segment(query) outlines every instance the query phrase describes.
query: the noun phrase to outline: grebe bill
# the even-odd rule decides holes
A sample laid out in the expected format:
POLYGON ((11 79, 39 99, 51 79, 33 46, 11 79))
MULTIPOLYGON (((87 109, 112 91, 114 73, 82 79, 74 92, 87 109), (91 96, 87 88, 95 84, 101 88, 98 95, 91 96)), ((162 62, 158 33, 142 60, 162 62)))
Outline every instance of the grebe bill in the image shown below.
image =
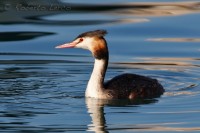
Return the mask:
POLYGON ((90 97, 100 99, 127 99, 148 98, 154 98, 158 97, 164 93, 164 89, 160 83, 159 85, 158 80, 147 77, 139 75, 133 74, 123 74, 115 77, 109 81, 105 83, 104 84, 104 79, 108 64, 109 57, 109 53, 106 40, 105 41, 104 35, 108 33, 107 32, 106 30, 96 30, 87 32, 81 34, 72 41, 72 42, 56 46, 56 48, 80 48, 90 50, 95 60, 94 63, 94 67, 90 78, 88 82, 85 94, 86 97, 90 97))

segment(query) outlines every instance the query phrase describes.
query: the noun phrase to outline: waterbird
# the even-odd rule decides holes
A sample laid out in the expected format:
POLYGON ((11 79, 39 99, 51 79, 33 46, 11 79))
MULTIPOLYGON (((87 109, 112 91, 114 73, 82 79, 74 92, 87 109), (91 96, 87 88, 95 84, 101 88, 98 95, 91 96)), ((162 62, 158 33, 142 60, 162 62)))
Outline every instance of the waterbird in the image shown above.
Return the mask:
POLYGON ((88 82, 87 87, 85 92, 85 96, 88 97, 98 99, 106 99, 110 100, 115 99, 128 99, 132 100, 139 99, 153 98, 160 97, 164 92, 165 91, 162 85, 155 79, 145 76, 135 74, 127 73, 119 75, 104 83, 104 80, 106 72, 108 66, 109 56, 109 51, 107 45, 107 43, 104 37, 107 33, 107 31, 105 30, 93 30, 95 31, 91 31, 85 32, 79 35, 71 42, 56 46, 56 48, 80 48, 90 50, 94 58, 94 65, 92 73, 88 82))

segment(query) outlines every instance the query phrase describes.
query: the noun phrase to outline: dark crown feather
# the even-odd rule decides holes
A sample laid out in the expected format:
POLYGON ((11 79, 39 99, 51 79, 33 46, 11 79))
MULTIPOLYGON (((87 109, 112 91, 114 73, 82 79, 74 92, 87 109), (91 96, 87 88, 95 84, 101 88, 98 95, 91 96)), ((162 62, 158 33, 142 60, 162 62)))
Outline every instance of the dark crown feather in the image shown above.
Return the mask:
POLYGON ((95 31, 91 31, 85 32, 79 35, 77 38, 86 37, 101 37, 105 36, 106 33, 107 35, 107 31, 105 30, 93 30, 95 31))

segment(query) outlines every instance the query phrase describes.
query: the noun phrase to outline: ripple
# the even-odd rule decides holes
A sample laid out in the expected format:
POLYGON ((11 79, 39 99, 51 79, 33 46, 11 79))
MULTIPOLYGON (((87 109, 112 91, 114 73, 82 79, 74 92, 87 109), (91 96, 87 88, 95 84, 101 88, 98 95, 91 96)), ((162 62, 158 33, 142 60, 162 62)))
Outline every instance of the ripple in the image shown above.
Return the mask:
POLYGON ((73 61, 67 60, 69 61, 65 60, 0 60, 0 64, 43 64, 58 63, 80 63, 79 61, 77 62, 78 61, 73 61))
POLYGON ((192 92, 186 91, 182 91, 180 92, 167 92, 163 95, 171 96, 175 96, 184 95, 195 95, 200 93, 198 92, 192 92))
POLYGON ((88 55, 87 55, 79 54, 81 55, 75 54, 70 54, 72 55, 68 54, 61 54, 47 53, 32 53, 28 52, 30 53, 21 52, 17 53, 18 52, 0 52, 0 55, 17 56, 61 56, 59 57, 63 56, 68 57, 73 57, 71 56, 76 57, 88 57, 88 55))
POLYGON ((180 71, 188 69, 186 68, 196 67, 200 67, 200 59, 198 58, 175 58, 177 57, 169 58, 164 58, 146 57, 142 57, 138 58, 134 58, 132 59, 136 61, 134 62, 116 62, 110 63, 116 65, 123 67, 130 68, 140 68, 149 70, 156 69, 163 70, 176 71, 180 71))
POLYGON ((49 35, 53 35, 55 33, 49 32, 23 32, 19 31, 17 32, 0 32, 0 42, 3 41, 1 42, 6 41, 18 41, 25 40, 29 40, 40 37, 49 35))
MULTIPOLYGON (((121 131, 119 130, 128 131, 180 131, 178 132, 183 131, 200 131, 200 128, 198 127, 181 127, 165 126, 155 125, 149 124, 151 125, 145 124, 147 125, 128 125, 128 128, 127 125, 118 125, 118 127, 110 128, 108 128, 108 130, 115 131, 121 131)), ((170 123, 166 123, 168 124, 164 124, 166 125, 170 125, 170 123)), ((174 125, 174 123, 171 124, 174 125)))
POLYGON ((8 131, 19 132, 22 130, 40 132, 47 132, 88 131, 109 131, 141 131, 145 132, 152 131, 186 131, 190 132, 195 131, 199 131, 199 127, 197 118, 199 113, 199 104, 198 100, 199 94, 199 76, 198 72, 199 68, 199 58, 154 58, 150 57, 146 58, 132 58, 133 62, 111 62, 107 75, 107 77, 112 77, 113 75, 125 72, 137 73, 157 78, 162 83, 166 90, 163 96, 159 98, 134 101, 117 101, 91 100, 85 104, 84 92, 94 63, 87 61, 83 61, 85 57, 75 55, 81 62, 71 58, 73 55, 52 54, 22 53, 2 53, 2 55, 15 56, 23 56, 42 57, 46 56, 50 59, 56 57, 70 57, 71 60, 1 60, 0 73, 1 80, 0 81, 1 86, 0 90, 1 104, 0 115, 2 118, 0 125, 5 129, 1 131, 8 131), (99 123, 98 116, 102 116, 101 120, 105 119, 99 123))
POLYGON ((84 132, 88 131, 99 132, 123 132, 127 131, 134 132, 200 132, 199 116, 200 104, 199 99, 200 93, 199 89, 200 83, 200 59, 198 54, 199 50, 198 18, 200 11, 200 2, 195 1, 185 2, 147 2, 140 2, 118 3, 111 1, 102 1, 95 4, 96 2, 87 1, 80 3, 81 1, 53 0, 50 2, 46 1, 36 0, 34 2, 21 0, 13 1, 1 0, 0 9, 0 21, 1 25, 0 40, 1 44, 0 61, 0 132, 84 132), (106 80, 122 73, 134 73, 155 78, 163 85, 166 91, 161 97, 154 99, 149 99, 132 101, 126 100, 115 101, 101 100, 94 100, 86 101, 84 92, 93 67, 92 58, 78 50, 72 54, 73 50, 66 51, 64 50, 58 51, 54 49, 54 45, 65 38, 70 39, 75 33, 94 28, 106 28, 111 33, 107 36, 112 45, 109 45, 112 57, 106 76, 106 80), (51 5, 56 6, 70 6, 70 10, 39 11, 33 10, 21 11, 17 11, 16 7, 17 3, 26 6, 40 5, 48 9, 51 5), (2 7, 5 3, 7 7, 2 7))
POLYGON ((162 42, 200 42, 200 38, 149 38, 151 39, 147 39, 147 41, 162 42))
MULTIPOLYGON (((37 1, 33 3, 27 1, 19 0, 16 2, 8 2, 4 0, 2 6, 10 5, 8 9, 2 11, 0 16, 3 17, 0 22, 2 24, 7 24, 26 23, 52 25, 92 25, 103 24, 122 23, 127 22, 131 23, 136 21, 133 19, 125 19, 122 17, 119 19, 106 19, 102 18, 98 20, 87 20, 86 17, 78 17, 81 18, 85 18, 85 20, 65 20, 67 19, 61 20, 54 20, 48 19, 47 21, 44 17, 52 15, 67 14, 71 13, 75 14, 91 12, 94 14, 100 13, 101 14, 106 14, 107 16, 111 16, 115 15, 118 16, 123 14, 131 16, 170 16, 187 14, 200 12, 199 2, 153 2, 143 3, 141 2, 137 3, 133 3, 129 2, 128 4, 119 3, 103 4, 82 4, 68 3, 70 2, 65 3, 60 1, 54 0, 55 1, 50 3, 37 1), (12 16, 16 19, 11 19, 5 16, 7 15, 12 16), (51 10, 51 7, 61 7, 55 10, 51 10), (62 6, 63 7, 67 7, 68 10, 63 10, 62 6), (39 9, 43 6, 43 10, 39 9)), ((143 22, 142 19, 138 22, 143 22)), ((99 18, 98 16, 93 18, 99 18)))

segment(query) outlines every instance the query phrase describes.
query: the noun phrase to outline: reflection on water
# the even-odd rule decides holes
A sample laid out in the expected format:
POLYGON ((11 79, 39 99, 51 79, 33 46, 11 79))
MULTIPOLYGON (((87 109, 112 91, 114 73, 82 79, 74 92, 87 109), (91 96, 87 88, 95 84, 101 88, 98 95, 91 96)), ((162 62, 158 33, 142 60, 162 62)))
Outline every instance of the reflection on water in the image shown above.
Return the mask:
POLYGON ((163 42, 200 42, 200 38, 154 38, 150 39, 146 39, 149 41, 163 42))
MULTIPOLYGON (((114 113, 123 114, 120 116, 115 115, 114 116, 118 118, 119 117, 123 118, 124 116, 129 121, 134 117, 131 117, 131 116, 138 115, 136 111, 142 104, 149 104, 154 103, 154 101, 149 99, 149 100, 140 101, 138 105, 137 101, 130 103, 130 101, 123 101, 113 100, 109 101, 105 100, 98 100, 90 98, 86 98, 86 103, 88 110, 88 112, 90 115, 93 123, 88 125, 88 131, 93 131, 97 133, 100 132, 106 133, 110 131, 149 131, 195 131, 199 131, 200 127, 175 127, 183 124, 184 126, 185 122, 166 122, 146 124, 135 124, 127 125, 123 123, 114 125, 106 123, 106 121, 111 121, 106 119, 107 114, 108 115, 112 115, 111 112, 105 113, 104 108, 108 108, 108 106, 112 106, 115 107, 115 112, 114 109, 112 113, 114 113), (125 109, 128 109, 126 110, 122 110, 125 112, 116 112, 117 108, 119 108, 119 109, 127 106, 133 104, 134 106, 125 109), (132 115, 128 117, 126 115, 126 114, 130 114, 132 115)), ((146 112, 153 115, 155 113, 159 115, 161 113, 165 114, 169 116, 169 113, 173 114, 186 113, 199 113, 199 111, 192 112, 188 111, 190 112, 146 112)), ((134 119, 134 121, 138 121, 138 119, 134 119)), ((145 112, 141 112, 143 114, 145 115, 145 112)))
POLYGON ((189 67, 200 67, 199 61, 200 59, 198 58, 146 58, 142 57, 144 58, 136 58, 135 60, 139 61, 137 62, 124 62, 118 63, 120 62, 113 63, 118 65, 123 66, 130 68, 132 67, 140 69, 139 68, 150 70, 151 69, 157 69, 157 66, 159 66, 161 70, 165 70, 167 66, 167 69, 172 71, 173 70, 178 72, 179 71, 184 70, 182 69, 187 69, 189 67))
POLYGON ((122 4, 124 3, 116 4, 85 4, 65 3, 61 1, 55 0, 51 0, 51 4, 47 1, 40 1, 38 0, 33 2, 31 1, 25 1, 21 0, 13 1, 2 0, 0 4, 1 8, 0 9, 0 23, 3 24, 29 23, 39 24, 52 25, 92 25, 112 23, 122 23, 127 22, 131 23, 136 22, 144 22, 148 19, 134 19, 136 18, 128 19, 124 18, 116 19, 102 19, 97 20, 89 19, 88 21, 86 16, 84 20, 80 20, 80 17, 78 16, 79 20, 74 20, 69 18, 61 20, 47 20, 43 17, 47 16, 63 14, 81 14, 90 12, 95 13, 99 13, 103 14, 108 15, 112 18, 111 15, 120 15, 125 14, 123 15, 140 16, 170 16, 186 14, 198 12, 200 11, 200 2, 163 2, 141 3, 134 3, 122 4), (12 16, 12 20, 10 17, 6 17, 7 15, 12 16))
POLYGON ((37 0, 33 1, 25 0, 0 0, 0 59, 0 132, 6 133, 27 132, 47 133, 52 132, 84 132, 88 131, 97 132, 166 132, 200 132, 199 116, 200 111, 199 95, 200 79, 199 34, 199 20, 200 3, 197 1, 179 1, 151 2, 147 1, 141 2, 136 2, 129 0, 130 2, 115 3, 111 0, 97 3, 89 1, 83 3, 55 0, 37 0), (98 100, 85 98, 84 92, 93 66, 93 60, 90 54, 81 50, 75 49, 56 50, 54 48, 57 44, 72 40, 77 34, 92 29, 106 29, 109 33, 106 37, 110 53, 110 62, 106 76, 106 80, 123 73, 134 73, 152 77, 157 79, 164 87, 166 91, 160 98, 154 99, 146 99, 133 101, 125 100, 98 100))
POLYGON ((41 32, 0 32, 0 41, 16 41, 27 40, 32 39, 43 36, 47 35, 51 35, 55 33, 41 32))
MULTIPOLYGON (((178 60, 186 64, 193 61, 199 62, 199 59, 187 58, 149 58, 151 59, 143 58, 140 59, 136 58, 139 62, 125 63, 121 62, 116 63, 111 63, 107 75, 107 79, 119 73, 130 72, 142 73, 157 78, 165 86, 166 92, 161 98, 132 101, 126 100, 114 100, 110 101, 104 100, 84 99, 84 90, 92 68, 92 63, 88 62, 49 60, 32 60, 0 60, 0 82, 1 86, 0 88, 1 106, 0 115, 3 119, 0 123, 1 127, 5 127, 2 131, 25 131, 49 132, 88 131, 101 132, 124 131, 200 131, 198 124, 188 128, 185 123, 192 120, 195 124, 197 120, 192 119, 194 115, 198 115, 199 111, 195 109, 199 102, 192 101, 199 96, 199 74, 195 71, 199 71, 199 66, 192 66, 192 64, 187 66, 183 65, 182 71, 172 71, 171 66, 180 70, 181 64, 166 63, 169 61, 174 61, 178 60), (186 110, 184 111, 175 104, 183 105, 186 110), (185 96, 192 100, 183 103, 185 96), (145 62, 145 60, 151 60, 151 62, 141 64, 140 62, 145 62), (179 119, 189 115, 186 119, 179 119), (86 101, 87 110, 84 108, 86 101), (88 118, 88 112, 91 117, 92 118, 88 118), (150 68, 154 66, 154 70, 150 68), (158 62, 164 62, 161 64, 158 62)), ((26 55, 25 53, 17 56, 38 56, 41 58, 48 55, 42 54, 30 53, 26 55)), ((53 55, 49 54, 48 58, 56 56, 60 58, 64 55, 53 55)), ((17 55, 17 53, 5 54, 10 56, 17 55)), ((83 57, 77 55, 76 58, 88 58, 87 56, 83 57)), ((68 58, 73 57, 72 55, 66 56, 68 58)))
POLYGON ((149 99, 143 100, 145 99, 131 100, 99 100, 91 98, 86 98, 86 104, 88 109, 88 113, 89 113, 92 119, 92 124, 89 124, 88 127, 88 131, 103 132, 108 132, 106 124, 106 121, 105 117, 106 113, 104 111, 104 107, 106 106, 121 107, 125 107, 129 105, 132 105, 136 106, 142 104, 148 104, 156 102, 158 100, 153 99, 149 99))

